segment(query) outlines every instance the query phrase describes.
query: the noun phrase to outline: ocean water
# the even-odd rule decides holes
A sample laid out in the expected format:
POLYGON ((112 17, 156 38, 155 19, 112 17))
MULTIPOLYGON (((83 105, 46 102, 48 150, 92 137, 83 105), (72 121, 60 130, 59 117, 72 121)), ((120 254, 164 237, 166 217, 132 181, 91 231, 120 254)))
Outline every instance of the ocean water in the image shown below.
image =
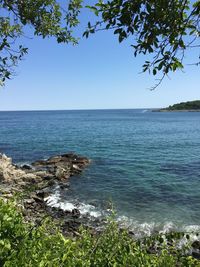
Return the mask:
POLYGON ((65 209, 71 209, 78 206, 83 214, 88 213, 93 217, 105 215, 110 208, 110 202, 115 206, 118 220, 134 230, 143 231, 148 234, 155 230, 184 229, 193 231, 200 230, 200 112, 184 112, 164 113, 154 112, 142 110, 107 110, 73 111, 40 111, 18 112, 0 112, 0 151, 12 157, 14 162, 19 164, 30 163, 35 160, 46 158, 52 155, 73 151, 88 157, 93 161, 82 175, 71 178, 69 189, 55 188, 55 192, 48 200, 51 205, 59 205, 65 209))

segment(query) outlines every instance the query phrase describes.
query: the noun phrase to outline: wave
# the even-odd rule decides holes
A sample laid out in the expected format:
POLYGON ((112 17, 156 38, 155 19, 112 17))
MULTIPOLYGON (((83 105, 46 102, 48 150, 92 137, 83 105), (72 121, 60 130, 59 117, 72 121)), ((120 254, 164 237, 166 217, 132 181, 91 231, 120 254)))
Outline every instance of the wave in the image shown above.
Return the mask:
POLYGON ((93 218, 103 217, 103 211, 99 211, 95 206, 88 204, 76 202, 75 203, 66 201, 64 203, 61 199, 59 192, 57 192, 52 195, 51 195, 44 199, 49 206, 54 207, 60 208, 64 210, 65 211, 72 211, 73 209, 77 209, 79 210, 81 215, 88 215, 93 218))
POLYGON ((200 237, 198 237, 197 233, 200 233, 200 225, 177 225, 176 223, 169 221, 167 221, 164 223, 153 222, 149 223, 146 222, 142 223, 138 222, 136 219, 127 217, 128 216, 119 216, 117 220, 120 226, 128 228, 131 232, 133 232, 136 238, 138 238, 146 236, 150 236, 154 234, 162 234, 164 235, 171 232, 182 232, 190 235, 190 242, 192 239, 196 240, 200 240, 200 237))
MULTIPOLYGON (((119 227, 128 229, 129 231, 133 233, 135 238, 140 238, 150 236, 156 234, 162 234, 164 235, 171 232, 182 232, 190 235, 190 241, 200 240, 200 235, 197 235, 197 233, 200 233, 200 225, 177 225, 176 223, 169 221, 164 222, 166 223, 153 222, 149 223, 145 222, 141 223, 136 218, 132 218, 125 216, 117 216, 116 220, 119 225, 119 227)), ((79 209, 81 216, 87 215, 91 220, 98 218, 104 218, 110 214, 110 209, 104 210, 99 209, 93 205, 79 202, 75 200, 71 201, 63 201, 59 191, 56 191, 55 193, 45 198, 47 205, 63 209, 65 211, 71 211, 74 209, 79 209)), ((186 237, 181 240, 180 246, 187 242, 186 237)))

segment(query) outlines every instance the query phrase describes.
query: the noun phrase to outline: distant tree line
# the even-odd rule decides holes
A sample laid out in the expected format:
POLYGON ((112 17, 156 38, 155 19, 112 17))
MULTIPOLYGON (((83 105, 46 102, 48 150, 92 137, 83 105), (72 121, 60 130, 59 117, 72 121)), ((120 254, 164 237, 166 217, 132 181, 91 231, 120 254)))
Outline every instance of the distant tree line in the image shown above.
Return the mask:
POLYGON ((172 105, 165 109, 163 110, 200 110, 200 100, 197 100, 193 101, 183 102, 176 104, 172 105))

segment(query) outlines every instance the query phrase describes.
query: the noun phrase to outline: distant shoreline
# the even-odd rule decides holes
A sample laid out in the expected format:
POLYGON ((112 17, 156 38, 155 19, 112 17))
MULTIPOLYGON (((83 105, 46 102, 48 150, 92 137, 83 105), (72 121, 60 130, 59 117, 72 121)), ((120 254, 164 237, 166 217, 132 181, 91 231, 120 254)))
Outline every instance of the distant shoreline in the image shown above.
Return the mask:
POLYGON ((195 109, 197 110, 193 109, 179 109, 181 110, 177 109, 176 110, 162 109, 152 109, 152 112, 200 112, 200 109, 195 109))
POLYGON ((171 105, 168 107, 157 109, 152 110, 152 111, 157 112, 200 112, 200 100, 193 100, 195 101, 190 101, 178 103, 173 105, 171 105))
POLYGON ((179 109, 175 110, 161 109, 155 109, 157 110, 152 110, 152 112, 200 112, 200 109, 194 110, 195 109, 191 110, 186 110, 188 109, 184 110, 177 110, 179 109))

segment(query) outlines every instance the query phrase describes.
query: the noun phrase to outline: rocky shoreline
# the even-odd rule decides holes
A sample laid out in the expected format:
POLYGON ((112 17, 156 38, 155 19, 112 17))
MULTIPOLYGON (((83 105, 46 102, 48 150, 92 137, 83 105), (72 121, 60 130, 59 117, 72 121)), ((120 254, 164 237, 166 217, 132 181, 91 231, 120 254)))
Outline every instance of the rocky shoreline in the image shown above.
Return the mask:
POLYGON ((8 157, 4 154, 0 154, 0 196, 4 198, 4 199, 16 197, 21 205, 25 221, 31 222, 37 225, 41 223, 46 217, 51 217, 53 220, 59 227, 65 235, 74 235, 78 234, 77 231, 81 224, 88 225, 88 216, 81 216, 80 211, 76 208, 71 211, 64 211, 59 208, 49 206, 45 200, 52 192, 53 186, 58 185, 62 187, 69 187, 69 181, 71 176, 78 175, 89 165, 91 161, 88 158, 77 155, 73 153, 68 153, 66 154, 58 155, 45 160, 39 160, 34 162, 30 165, 19 166, 12 163, 12 159, 8 157))

